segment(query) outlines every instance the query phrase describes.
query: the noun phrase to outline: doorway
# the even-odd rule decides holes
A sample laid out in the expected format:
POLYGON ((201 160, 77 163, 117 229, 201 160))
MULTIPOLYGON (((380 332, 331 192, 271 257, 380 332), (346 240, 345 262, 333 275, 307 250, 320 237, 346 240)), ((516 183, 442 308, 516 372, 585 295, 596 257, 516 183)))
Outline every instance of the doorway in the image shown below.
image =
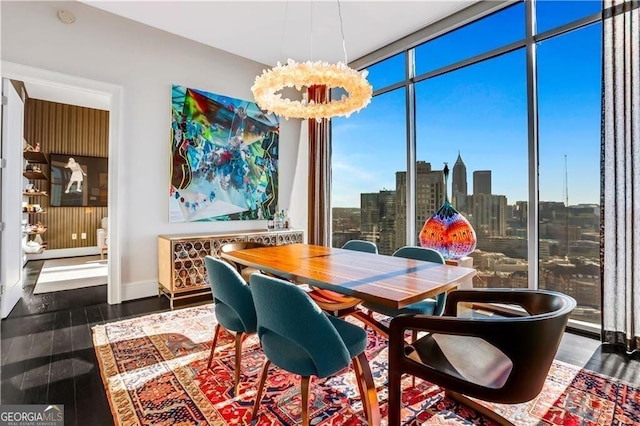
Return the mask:
MULTIPOLYGON (((105 101, 105 109, 109 112, 108 137, 108 189, 108 204, 107 211, 109 234, 107 296, 107 303, 112 304, 121 303, 118 214, 117 208, 120 191, 120 177, 116 166, 119 162, 120 156, 119 142, 121 139, 122 87, 115 85, 23 65, 2 61, 2 78, 23 81, 27 86, 31 84, 44 86, 60 92, 66 92, 71 96, 88 96, 105 101)), ((6 227, 20 227, 21 223, 6 223, 6 227)), ((22 158, 14 158, 9 161, 22 161, 22 158)))

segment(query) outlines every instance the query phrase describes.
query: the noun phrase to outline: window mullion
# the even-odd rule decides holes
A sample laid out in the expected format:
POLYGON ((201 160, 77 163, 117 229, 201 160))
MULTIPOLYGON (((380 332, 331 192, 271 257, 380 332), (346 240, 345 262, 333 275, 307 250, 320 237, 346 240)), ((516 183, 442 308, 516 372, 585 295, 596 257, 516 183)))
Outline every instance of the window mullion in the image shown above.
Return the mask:
POLYGON ((528 121, 528 190, 527 222, 528 246, 528 288, 533 289, 538 289, 539 261, 539 212, 538 208, 539 200, 538 159, 538 110, 537 87, 536 46, 534 41, 535 27, 535 2, 531 0, 526 0, 525 5, 526 34, 527 99, 528 121))

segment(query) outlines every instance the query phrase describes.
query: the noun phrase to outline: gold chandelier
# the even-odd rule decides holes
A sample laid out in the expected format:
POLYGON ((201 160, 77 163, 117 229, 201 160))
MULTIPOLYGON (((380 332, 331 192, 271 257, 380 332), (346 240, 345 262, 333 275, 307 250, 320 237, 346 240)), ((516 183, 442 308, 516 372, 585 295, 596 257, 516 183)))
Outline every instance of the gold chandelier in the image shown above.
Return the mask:
POLYGON ((347 59, 339 0, 338 5, 343 42, 345 61, 333 64, 323 61, 317 61, 297 62, 290 58, 283 66, 279 61, 275 67, 269 70, 264 70, 262 74, 257 76, 251 89, 256 103, 260 108, 270 113, 274 113, 285 118, 314 119, 319 122, 324 118, 328 118, 340 116, 348 117, 353 113, 359 111, 370 103, 373 91, 372 87, 366 79, 368 71, 359 72, 347 66, 347 59), (307 101, 305 96, 302 100, 292 100, 284 97, 278 92, 288 87, 294 87, 299 91, 304 87, 308 88, 312 86, 324 86, 328 89, 342 88, 346 93, 338 100, 331 100, 326 103, 318 103, 313 100, 307 101))

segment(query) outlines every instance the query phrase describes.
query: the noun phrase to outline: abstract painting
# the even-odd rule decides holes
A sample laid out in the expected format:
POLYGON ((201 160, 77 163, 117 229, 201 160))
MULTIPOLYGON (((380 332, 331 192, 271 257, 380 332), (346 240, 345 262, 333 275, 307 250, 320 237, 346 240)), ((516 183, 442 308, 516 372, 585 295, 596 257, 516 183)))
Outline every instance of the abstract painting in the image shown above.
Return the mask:
POLYGON ((278 158, 279 124, 278 118, 259 109, 255 103, 173 84, 172 89, 171 160, 170 204, 170 222, 216 221, 225 220, 256 220, 272 218, 278 207, 278 158))

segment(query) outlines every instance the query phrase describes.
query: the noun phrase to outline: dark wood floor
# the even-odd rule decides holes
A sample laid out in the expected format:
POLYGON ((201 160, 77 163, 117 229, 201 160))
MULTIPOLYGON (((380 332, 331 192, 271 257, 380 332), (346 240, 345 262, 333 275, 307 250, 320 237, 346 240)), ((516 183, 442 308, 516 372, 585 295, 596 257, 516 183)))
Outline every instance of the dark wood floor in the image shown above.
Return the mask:
MULTIPOLYGON (((27 266, 23 300, 1 324, 0 333, 1 339, 0 404, 65 404, 65 425, 112 425, 113 421, 103 386, 92 343, 91 329, 94 325, 170 309, 168 299, 155 297, 112 305, 106 304, 106 286, 52 293, 45 295, 33 295, 33 290, 42 262, 29 262, 27 266)), ((594 339, 566 332, 556 358, 562 361, 617 378, 640 386, 640 357, 636 356, 631 359, 618 352, 610 352, 594 339)))

